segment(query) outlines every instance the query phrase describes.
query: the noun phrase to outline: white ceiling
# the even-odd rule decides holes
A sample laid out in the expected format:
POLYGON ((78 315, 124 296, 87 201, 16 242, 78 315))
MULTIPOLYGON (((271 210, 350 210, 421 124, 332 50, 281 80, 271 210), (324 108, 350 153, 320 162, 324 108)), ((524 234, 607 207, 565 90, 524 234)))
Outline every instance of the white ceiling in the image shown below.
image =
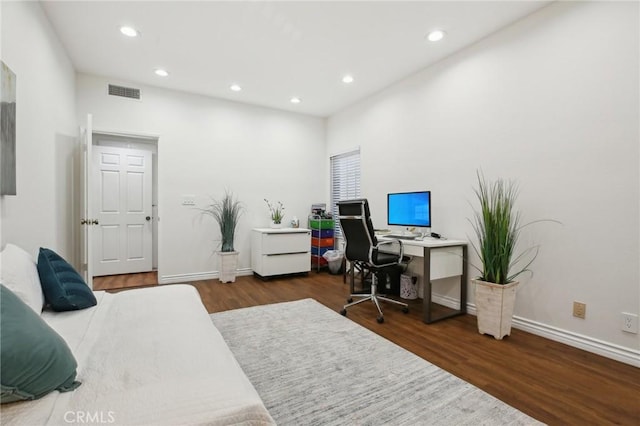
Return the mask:
POLYGON ((354 1, 350 2, 304 1, 293 2, 259 1, 210 2, 198 1, 46 1, 42 5, 78 72, 108 76, 115 80, 152 85, 319 116, 328 116, 435 62, 546 5, 549 1, 411 1, 354 1), (445 29, 448 37, 436 43, 426 41, 425 35, 434 28, 445 29), (131 25, 141 32, 141 38, 127 38, 118 31, 121 25, 131 25), (158 67, 170 71, 170 77, 162 78, 153 73, 158 67), (350 85, 342 84, 341 77, 351 73, 356 80, 350 85), (229 88, 232 83, 241 84, 243 91, 233 93, 229 88), (288 99, 298 96, 303 101, 295 106, 288 99))

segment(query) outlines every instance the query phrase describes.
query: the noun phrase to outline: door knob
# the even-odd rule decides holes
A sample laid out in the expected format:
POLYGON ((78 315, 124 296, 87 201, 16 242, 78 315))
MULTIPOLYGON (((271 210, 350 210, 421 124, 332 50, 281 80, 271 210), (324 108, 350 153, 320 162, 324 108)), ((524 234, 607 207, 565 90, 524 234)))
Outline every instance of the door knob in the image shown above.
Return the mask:
POLYGON ((146 216, 145 219, 146 221, 150 221, 151 219, 151 217, 150 216, 146 216))
POLYGON ((96 219, 94 219, 91 223, 91 224, 96 225, 100 224, 98 223, 100 222, 96 219))
POLYGON ((82 224, 80 225, 84 225, 88 224, 88 221, 85 219, 81 219, 80 223, 82 224))

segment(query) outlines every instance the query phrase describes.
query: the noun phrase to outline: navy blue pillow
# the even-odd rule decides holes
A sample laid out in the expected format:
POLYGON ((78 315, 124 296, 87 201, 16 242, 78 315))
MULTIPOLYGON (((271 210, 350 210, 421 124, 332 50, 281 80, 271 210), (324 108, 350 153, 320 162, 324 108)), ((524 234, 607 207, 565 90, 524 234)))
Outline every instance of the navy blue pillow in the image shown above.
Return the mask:
POLYGON ((93 293, 81 276, 77 273, 73 267, 55 252, 49 249, 44 248, 40 248, 38 259, 37 268, 46 302, 56 311, 67 311, 84 309, 96 305, 97 301, 93 293))

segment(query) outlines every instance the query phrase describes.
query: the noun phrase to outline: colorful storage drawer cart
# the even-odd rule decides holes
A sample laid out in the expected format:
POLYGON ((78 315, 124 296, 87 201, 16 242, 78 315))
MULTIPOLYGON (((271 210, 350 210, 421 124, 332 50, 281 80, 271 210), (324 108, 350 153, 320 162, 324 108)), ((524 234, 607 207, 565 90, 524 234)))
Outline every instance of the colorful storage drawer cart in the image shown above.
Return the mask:
POLYGON ((309 227, 312 231, 311 240, 311 266, 318 271, 323 267, 328 266, 328 262, 323 256, 326 251, 334 249, 334 220, 311 215, 309 218, 309 227))

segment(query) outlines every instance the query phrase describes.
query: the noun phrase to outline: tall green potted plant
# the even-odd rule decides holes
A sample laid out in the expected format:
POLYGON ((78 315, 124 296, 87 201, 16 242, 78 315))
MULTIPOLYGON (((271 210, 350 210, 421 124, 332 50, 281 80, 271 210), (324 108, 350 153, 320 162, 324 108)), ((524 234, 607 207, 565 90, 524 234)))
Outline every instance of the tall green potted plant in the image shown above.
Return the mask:
POLYGON ((219 260, 219 280, 222 282, 235 282, 237 273, 238 257, 239 253, 234 248, 235 232, 241 215, 243 211, 243 206, 238 200, 234 198, 232 192, 226 191, 224 195, 220 200, 213 199, 211 204, 202 209, 203 214, 213 217, 218 224, 221 235, 221 246, 218 252, 219 260))
POLYGON ((500 340, 506 335, 510 334, 517 287, 519 283, 514 279, 528 270, 537 255, 537 247, 532 247, 516 254, 516 247, 522 225, 520 225, 520 214, 514 207, 519 192, 516 183, 500 179, 488 183, 482 174, 478 171, 478 186, 475 191, 480 207, 474 211, 474 218, 471 222, 477 238, 477 245, 472 243, 473 248, 480 259, 482 268, 477 268, 481 275, 473 281, 475 289, 475 299, 477 314, 478 329, 481 334, 489 334, 500 340))

